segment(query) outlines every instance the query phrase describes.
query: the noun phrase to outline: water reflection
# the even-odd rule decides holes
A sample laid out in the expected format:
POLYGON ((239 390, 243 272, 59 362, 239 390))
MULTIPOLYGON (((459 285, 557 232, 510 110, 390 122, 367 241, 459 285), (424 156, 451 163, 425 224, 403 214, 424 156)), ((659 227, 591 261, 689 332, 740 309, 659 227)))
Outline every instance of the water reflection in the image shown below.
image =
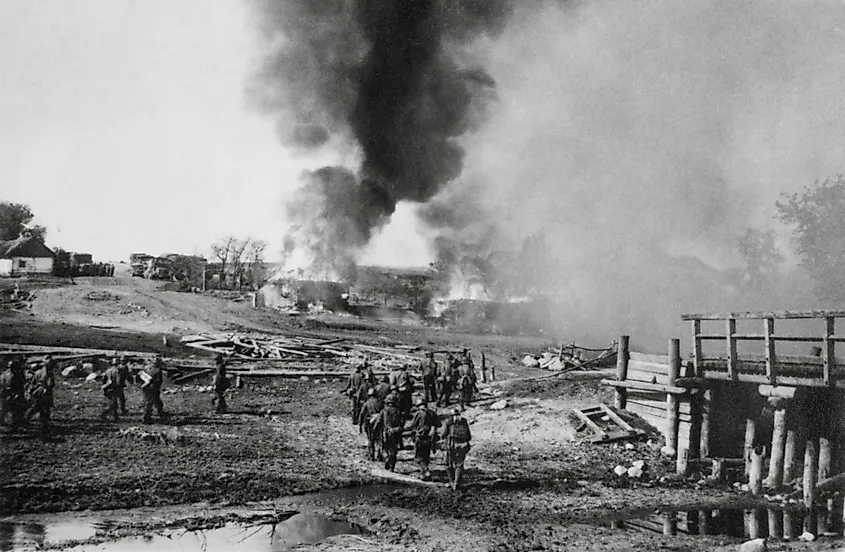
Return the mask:
MULTIPOLYGON (((102 550, 104 546, 111 552, 128 551, 142 549, 146 550, 182 552, 202 551, 207 552, 249 550, 269 552, 283 552, 303 544, 313 544, 333 536, 345 534, 363 535, 368 532, 362 527, 344 520, 339 520, 311 513, 299 513, 279 523, 253 526, 230 524, 220 528, 203 531, 174 530, 163 534, 124 538, 97 545, 84 545, 69 549, 78 552, 90 550, 102 550)), ((0 552, 21 552, 73 541, 85 540, 95 536, 97 529, 108 529, 111 525, 107 520, 93 522, 85 521, 40 524, 28 522, 0 522, 0 552)))
POLYGON ((810 511, 797 507, 726 508, 666 509, 646 514, 636 513, 626 516, 618 516, 610 520, 610 528, 636 531, 655 532, 667 535, 683 534, 694 535, 723 535, 750 539, 768 537, 774 539, 793 540, 806 531, 818 535, 825 534, 843 536, 842 501, 830 502, 810 511))

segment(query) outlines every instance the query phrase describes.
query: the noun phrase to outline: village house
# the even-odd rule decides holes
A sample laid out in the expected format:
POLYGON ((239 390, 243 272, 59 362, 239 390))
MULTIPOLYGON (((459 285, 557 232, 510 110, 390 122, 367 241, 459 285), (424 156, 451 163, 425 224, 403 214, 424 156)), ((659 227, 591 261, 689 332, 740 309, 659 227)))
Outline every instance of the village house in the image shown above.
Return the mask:
POLYGON ((23 233, 19 238, 5 242, 0 242, 0 277, 5 277, 32 274, 52 274, 55 257, 55 253, 39 240, 23 233))

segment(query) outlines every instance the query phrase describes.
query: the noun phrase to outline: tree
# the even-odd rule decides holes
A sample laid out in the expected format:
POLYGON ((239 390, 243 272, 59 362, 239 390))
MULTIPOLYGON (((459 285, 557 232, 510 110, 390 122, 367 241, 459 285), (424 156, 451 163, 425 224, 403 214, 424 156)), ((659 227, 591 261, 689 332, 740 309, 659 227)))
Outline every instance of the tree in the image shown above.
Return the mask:
POLYGON ((745 263, 742 275, 742 283, 748 287, 757 288, 764 284, 777 274, 779 266, 784 260, 775 243, 775 236, 774 231, 763 231, 748 227, 738 241, 737 247, 745 263))
POLYGON ((68 277, 71 273, 71 257, 69 252, 61 248, 57 248, 54 250, 55 256, 52 271, 53 276, 68 277))
POLYGON ((232 252, 237 240, 233 237, 228 237, 223 239, 219 242, 211 246, 212 253, 221 262, 220 277, 222 281, 226 278, 226 269, 230 259, 232 252))
POLYGON ((29 232, 31 236, 43 242, 47 230, 43 226, 30 224, 35 217, 27 205, 8 202, 0 202, 0 241, 8 241, 18 238, 25 231, 29 232))
POLYGON ((815 282, 814 290, 818 298, 827 301, 842 301, 845 297, 845 177, 838 174, 832 182, 829 178, 822 183, 817 182, 811 187, 806 187, 802 193, 786 194, 782 200, 776 203, 779 219, 785 223, 793 225, 793 240, 796 252, 801 258, 800 265, 806 269, 815 282))

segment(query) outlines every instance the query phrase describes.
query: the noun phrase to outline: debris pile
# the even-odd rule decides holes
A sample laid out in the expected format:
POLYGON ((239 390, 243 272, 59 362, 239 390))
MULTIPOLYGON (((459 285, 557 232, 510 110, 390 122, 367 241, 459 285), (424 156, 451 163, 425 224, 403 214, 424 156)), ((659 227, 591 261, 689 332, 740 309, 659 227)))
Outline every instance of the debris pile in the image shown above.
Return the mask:
POLYGON ((0 291, 0 307, 16 312, 27 314, 32 310, 32 302, 35 298, 35 293, 30 291, 21 291, 16 285, 14 288, 0 291))
POLYGON ((233 360, 253 361, 260 360, 299 361, 313 361, 325 359, 336 359, 345 364, 357 364, 366 359, 373 365, 384 368, 399 367, 417 363, 424 358, 417 348, 405 346, 379 347, 349 342, 347 338, 323 339, 300 336, 268 336, 254 337, 242 334, 212 335, 186 335, 180 340, 185 346, 212 353, 225 355, 233 360))
POLYGON ((539 355, 526 354, 520 363, 527 367, 546 369, 552 371, 566 371, 584 369, 590 367, 606 366, 615 362, 617 351, 617 343, 613 342, 606 349, 593 349, 579 346, 574 343, 556 348, 550 348, 539 355))

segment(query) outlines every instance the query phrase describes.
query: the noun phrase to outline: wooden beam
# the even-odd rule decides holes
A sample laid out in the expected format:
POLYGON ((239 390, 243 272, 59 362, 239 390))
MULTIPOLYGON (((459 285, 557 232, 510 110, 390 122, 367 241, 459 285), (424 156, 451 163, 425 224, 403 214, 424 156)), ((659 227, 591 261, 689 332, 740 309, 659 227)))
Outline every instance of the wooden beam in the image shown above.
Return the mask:
POLYGON ((623 387, 629 389, 635 389, 681 395, 690 393, 692 390, 688 388, 670 385, 654 384, 632 380, 621 382, 615 380, 603 379, 600 382, 605 385, 616 387, 623 387))
POLYGON ((766 352, 766 374, 770 384, 776 385, 777 381, 777 373, 775 343, 772 339, 774 332, 774 318, 766 318, 764 322, 765 332, 766 338, 765 342, 766 352))
POLYGON ((825 331, 823 351, 824 351, 823 378, 825 385, 829 386, 833 385, 833 380, 832 373, 836 366, 835 349, 835 341, 831 340, 835 331, 835 317, 827 317, 825 320, 825 331))
POLYGON ((703 368, 701 362, 703 358, 702 351, 702 346, 701 339, 698 337, 701 332, 701 325, 700 320, 692 320, 693 350, 693 360, 695 375, 699 378, 702 374, 702 370, 703 368))
MULTIPOLYGON (((671 393, 667 393, 666 402, 667 432, 666 437, 667 447, 673 451, 673 454, 677 454, 678 448, 678 429, 679 415, 678 398, 676 394, 671 393)), ((680 373, 680 348, 679 339, 673 337, 669 344, 669 357, 670 361, 669 365, 667 386, 673 386, 680 373)))
MULTIPOLYGON (((627 377, 629 358, 629 335, 623 335, 619 338, 617 358, 616 377, 617 381, 625 381, 627 377)), ((627 398, 627 388, 623 387, 615 387, 615 405, 617 409, 625 409, 627 398)))
POLYGON ((786 399, 792 399, 796 398, 796 394, 801 394, 801 389, 797 387, 787 386, 774 386, 767 384, 762 384, 758 386, 758 393, 764 397, 774 397, 786 399))
POLYGON ((779 319, 806 319, 831 317, 838 318, 845 318, 845 310, 796 310, 794 311, 747 312, 734 312, 722 314, 700 313, 694 313, 682 314, 682 320, 724 320, 729 318, 742 319, 764 319, 768 318, 779 319))
POLYGON ((727 352, 728 358, 728 363, 727 365, 729 378, 736 381, 738 372, 737 361, 737 348, 736 327, 736 319, 731 318, 726 321, 727 352))

